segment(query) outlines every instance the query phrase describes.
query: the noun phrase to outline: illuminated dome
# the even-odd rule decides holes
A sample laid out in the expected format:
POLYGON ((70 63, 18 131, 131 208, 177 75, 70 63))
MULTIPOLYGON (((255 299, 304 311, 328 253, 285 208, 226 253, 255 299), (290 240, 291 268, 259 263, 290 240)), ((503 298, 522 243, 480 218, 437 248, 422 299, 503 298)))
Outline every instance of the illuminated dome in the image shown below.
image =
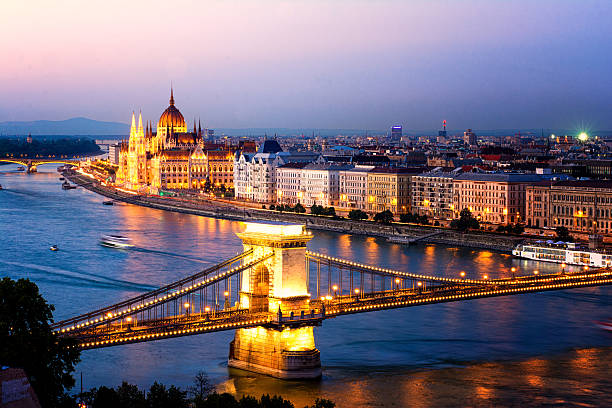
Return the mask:
POLYGON ((158 133, 160 129, 170 128, 176 131, 186 131, 186 124, 183 116, 180 112, 174 105, 173 90, 171 89, 170 105, 162 114, 157 125, 158 133))

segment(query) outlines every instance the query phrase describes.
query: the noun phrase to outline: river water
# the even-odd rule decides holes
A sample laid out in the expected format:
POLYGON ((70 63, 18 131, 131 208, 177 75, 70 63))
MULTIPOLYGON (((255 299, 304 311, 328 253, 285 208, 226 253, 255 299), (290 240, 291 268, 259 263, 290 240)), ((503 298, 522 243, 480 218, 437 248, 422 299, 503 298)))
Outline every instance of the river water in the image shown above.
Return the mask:
MULTIPOLYGON (((283 381, 227 368, 226 360, 233 331, 85 351, 76 373, 83 372, 85 389, 102 385, 114 386, 125 380, 146 388, 154 381, 188 387, 197 371, 204 369, 220 390, 257 395, 276 392, 301 407, 319 397, 331 398, 339 407, 576 404, 591 406, 612 405, 612 336, 597 328, 592 322, 611 318, 612 287, 580 289, 426 306, 343 317, 326 321, 315 330, 316 346, 321 350, 324 378, 316 381, 283 381)), ((241 244, 235 233, 242 229, 242 223, 174 213, 128 205, 102 206, 103 198, 81 188, 63 191, 53 166, 40 166, 38 175, 15 172, 17 166, 0 166, 0 243, 0 275, 15 278, 27 277, 37 283, 46 299, 55 306, 56 321, 112 303, 190 274, 241 252, 241 244), (131 237, 138 250, 122 251, 98 246, 99 235, 116 232, 131 237), (50 252, 49 245, 58 244, 59 252, 50 252)), ((490 251, 430 245, 401 246, 377 238, 316 231, 309 249, 360 262, 426 274, 457 277, 461 271, 474 278, 488 274, 490 278, 509 276, 512 265, 522 273, 555 271, 556 265, 516 259, 490 251)))

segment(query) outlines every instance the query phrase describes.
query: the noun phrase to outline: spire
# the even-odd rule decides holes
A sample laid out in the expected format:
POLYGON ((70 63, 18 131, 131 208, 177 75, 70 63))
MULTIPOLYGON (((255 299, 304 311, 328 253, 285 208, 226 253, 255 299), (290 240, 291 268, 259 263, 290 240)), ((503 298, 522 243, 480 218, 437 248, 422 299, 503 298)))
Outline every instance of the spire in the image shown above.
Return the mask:
POLYGON ((169 102, 172 107, 174 104, 173 91, 173 87, 171 83, 171 93, 170 100, 169 102))
POLYGON ((196 123, 195 116, 194 118, 193 132, 196 136, 197 134, 196 123))
POLYGON ((139 113, 138 128, 138 132, 139 134, 143 133, 142 112, 141 114, 141 110, 139 113))
POLYGON ((132 115, 131 128, 135 128, 135 114, 133 110, 132 115))

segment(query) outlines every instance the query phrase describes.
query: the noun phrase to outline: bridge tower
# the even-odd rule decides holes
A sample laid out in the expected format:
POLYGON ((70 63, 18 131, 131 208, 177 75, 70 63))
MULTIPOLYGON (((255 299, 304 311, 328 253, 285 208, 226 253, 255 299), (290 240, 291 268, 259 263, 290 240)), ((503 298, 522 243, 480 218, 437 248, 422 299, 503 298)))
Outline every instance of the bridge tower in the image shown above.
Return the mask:
MULTIPOLYGON (((312 234, 307 232, 304 225, 294 225, 279 223, 247 223, 245 231, 237 234, 242 240, 245 251, 254 249, 249 258, 256 259, 273 251, 273 256, 247 273, 243 273, 240 297, 241 308, 248 308, 253 312, 269 312, 279 316, 299 315, 313 313, 309 307, 310 297, 308 290, 305 252, 307 243, 312 239, 312 234)), ((290 379, 315 378, 321 376, 320 352, 315 346, 312 325, 293 326, 283 325, 281 320, 277 326, 236 329, 235 338, 231 341, 228 366, 257 372, 279 378, 290 379)))

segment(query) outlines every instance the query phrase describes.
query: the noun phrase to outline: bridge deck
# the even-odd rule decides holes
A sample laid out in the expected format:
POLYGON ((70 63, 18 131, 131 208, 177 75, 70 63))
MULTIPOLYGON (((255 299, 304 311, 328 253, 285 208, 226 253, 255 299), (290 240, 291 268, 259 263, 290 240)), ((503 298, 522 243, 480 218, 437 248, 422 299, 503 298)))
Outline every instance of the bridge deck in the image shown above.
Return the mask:
POLYGON ((326 319, 352 314, 449 302, 463 301, 480 298, 506 296, 528 293, 596 286, 612 285, 612 270, 606 269, 574 273, 530 276, 492 281, 484 283, 474 282, 468 285, 451 283, 447 285, 427 288, 390 290, 315 299, 310 302, 312 310, 311 314, 291 316, 283 315, 273 312, 255 312, 245 309, 232 309, 218 313, 213 313, 172 316, 159 319, 142 320, 129 324, 115 321, 77 331, 61 333, 59 334, 76 340, 78 347, 85 349, 98 348, 130 343, 134 343, 220 331, 260 326, 279 327, 306 325, 317 325, 326 319))

